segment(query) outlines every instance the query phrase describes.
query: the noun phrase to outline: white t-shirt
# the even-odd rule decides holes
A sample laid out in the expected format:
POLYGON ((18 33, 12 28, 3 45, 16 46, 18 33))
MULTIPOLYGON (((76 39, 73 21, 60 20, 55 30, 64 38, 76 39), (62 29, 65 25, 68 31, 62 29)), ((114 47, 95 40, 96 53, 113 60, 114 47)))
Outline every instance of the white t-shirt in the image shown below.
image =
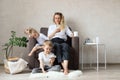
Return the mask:
POLYGON ((46 55, 45 54, 44 52, 40 52, 39 55, 38 59, 43 61, 44 65, 51 66, 50 63, 50 59, 54 57, 55 59, 56 57, 52 52, 46 55))
POLYGON ((37 38, 36 39, 38 43, 37 42, 36 46, 41 45, 42 45, 45 40, 48 40, 48 37, 41 33, 39 33, 39 37, 37 38))
MULTIPOLYGON (((65 40, 66 42, 67 38, 67 35, 70 36, 72 35, 72 32, 67 25, 65 25, 65 29, 55 34, 55 36, 51 38, 56 38, 57 37, 65 40)), ((48 29, 48 36, 54 31, 58 28, 55 24, 54 25, 50 25, 48 29)))

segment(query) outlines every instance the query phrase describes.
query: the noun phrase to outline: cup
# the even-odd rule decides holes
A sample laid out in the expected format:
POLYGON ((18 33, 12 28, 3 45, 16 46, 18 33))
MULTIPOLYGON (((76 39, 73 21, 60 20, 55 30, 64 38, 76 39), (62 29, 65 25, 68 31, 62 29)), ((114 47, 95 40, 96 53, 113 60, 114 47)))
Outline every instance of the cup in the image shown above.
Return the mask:
POLYGON ((74 33, 74 37, 77 37, 78 35, 78 31, 74 31, 73 35, 74 33))
POLYGON ((96 37, 96 43, 99 43, 99 37, 96 37))

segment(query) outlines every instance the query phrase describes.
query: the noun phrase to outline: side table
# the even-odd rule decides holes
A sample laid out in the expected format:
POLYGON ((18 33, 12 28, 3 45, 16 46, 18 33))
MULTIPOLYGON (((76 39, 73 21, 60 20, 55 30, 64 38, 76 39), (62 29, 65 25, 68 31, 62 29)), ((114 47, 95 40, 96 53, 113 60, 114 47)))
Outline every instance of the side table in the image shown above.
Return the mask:
POLYGON ((103 46, 104 48, 104 67, 106 70, 106 48, 105 44, 101 43, 86 43, 82 45, 82 70, 84 66, 83 67, 84 63, 83 61, 84 51, 84 47, 87 46, 96 46, 96 51, 97 57, 96 55, 97 59, 97 72, 99 69, 99 46, 103 46))

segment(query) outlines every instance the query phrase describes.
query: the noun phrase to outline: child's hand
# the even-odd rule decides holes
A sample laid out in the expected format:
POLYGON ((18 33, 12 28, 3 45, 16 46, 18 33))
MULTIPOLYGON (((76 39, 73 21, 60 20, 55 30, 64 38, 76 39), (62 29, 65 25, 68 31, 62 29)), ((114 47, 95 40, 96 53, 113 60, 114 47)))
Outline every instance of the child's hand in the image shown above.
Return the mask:
POLYGON ((54 57, 51 57, 50 59, 50 63, 54 61, 54 57))
POLYGON ((50 59, 49 61, 51 64, 52 60, 52 59, 50 59))
POLYGON ((50 61, 51 67, 53 64, 55 59, 56 58, 52 57, 51 56, 50 61))
POLYGON ((29 53, 28 56, 31 56, 32 54, 33 53, 29 53))

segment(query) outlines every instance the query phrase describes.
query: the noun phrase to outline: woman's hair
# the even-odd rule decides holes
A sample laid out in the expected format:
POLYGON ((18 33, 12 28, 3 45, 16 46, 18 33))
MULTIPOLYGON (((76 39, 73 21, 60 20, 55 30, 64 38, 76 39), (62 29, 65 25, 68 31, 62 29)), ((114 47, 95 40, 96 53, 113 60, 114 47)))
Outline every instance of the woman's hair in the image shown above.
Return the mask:
POLYGON ((53 43, 49 40, 45 40, 43 44, 43 46, 49 45, 47 46, 53 47, 53 43))
POLYGON ((64 16, 63 15, 61 12, 56 12, 55 14, 54 12, 53 21, 55 24, 55 15, 59 15, 61 20, 60 23, 60 28, 63 29, 65 28, 64 16))

